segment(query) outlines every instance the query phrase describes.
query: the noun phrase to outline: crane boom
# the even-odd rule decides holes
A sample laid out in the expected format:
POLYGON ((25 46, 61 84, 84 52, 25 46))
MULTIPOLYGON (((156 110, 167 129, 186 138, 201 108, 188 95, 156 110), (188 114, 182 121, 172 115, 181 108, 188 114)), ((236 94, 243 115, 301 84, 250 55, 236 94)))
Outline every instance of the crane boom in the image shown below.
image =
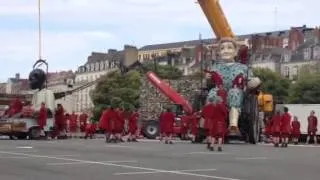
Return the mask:
POLYGON ((198 2, 200 5, 202 9, 202 10, 207 18, 208 22, 210 23, 211 27, 215 34, 217 39, 220 39, 226 37, 234 38, 234 34, 227 20, 221 7, 219 3, 219 0, 198 0, 198 2))

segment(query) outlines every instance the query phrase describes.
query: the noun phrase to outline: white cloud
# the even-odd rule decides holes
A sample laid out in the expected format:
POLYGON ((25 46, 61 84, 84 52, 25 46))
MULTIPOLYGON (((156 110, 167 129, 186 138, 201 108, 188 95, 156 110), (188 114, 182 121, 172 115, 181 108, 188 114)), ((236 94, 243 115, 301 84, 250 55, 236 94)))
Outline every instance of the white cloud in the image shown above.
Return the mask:
MULTIPOLYGON (((106 51, 110 48, 122 48, 123 43, 133 44, 139 46, 149 44, 193 39, 197 38, 199 31, 207 38, 212 37, 212 31, 198 4, 193 0, 42 0, 43 34, 43 56, 48 59, 53 70, 75 68, 86 60, 91 51, 106 51)), ((238 34, 275 30, 275 2, 277 2, 278 10, 277 23, 278 29, 287 29, 293 26, 299 26, 305 24, 312 26, 319 25, 316 19, 320 14, 318 10, 320 4, 319 0, 221 0, 221 5, 234 32, 238 34)), ((26 66, 30 67, 37 57, 37 38, 36 34, 37 22, 37 0, 0 0, 0 22, 7 21, 0 25, 0 61, 8 63, 9 68, 1 67, 0 76, 7 76, 18 71, 28 72, 26 66), (12 19, 15 20, 19 19, 28 23, 15 28, 17 21, 10 23, 12 19), (7 70, 16 66, 19 68, 7 70)))

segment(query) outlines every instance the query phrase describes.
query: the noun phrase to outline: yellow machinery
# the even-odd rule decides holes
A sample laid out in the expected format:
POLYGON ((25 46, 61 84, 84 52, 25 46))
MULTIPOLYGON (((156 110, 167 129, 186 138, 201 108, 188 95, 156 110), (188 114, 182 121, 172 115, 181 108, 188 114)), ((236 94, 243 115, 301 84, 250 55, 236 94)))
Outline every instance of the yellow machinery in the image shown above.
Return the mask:
POLYGON ((198 0, 198 4, 199 3, 211 26, 218 40, 219 39, 223 37, 227 37, 234 38, 234 35, 228 22, 225 16, 219 3, 219 0, 198 0))
MULTIPOLYGON (((197 0, 200 5, 210 25, 215 34, 217 39, 226 38, 226 37, 231 38, 235 38, 235 36, 228 22, 220 5, 219 0, 197 0)), ((258 95, 259 107, 260 111, 262 111, 268 113, 272 113, 273 111, 273 96, 270 94, 265 94, 261 92, 259 96, 258 95)))

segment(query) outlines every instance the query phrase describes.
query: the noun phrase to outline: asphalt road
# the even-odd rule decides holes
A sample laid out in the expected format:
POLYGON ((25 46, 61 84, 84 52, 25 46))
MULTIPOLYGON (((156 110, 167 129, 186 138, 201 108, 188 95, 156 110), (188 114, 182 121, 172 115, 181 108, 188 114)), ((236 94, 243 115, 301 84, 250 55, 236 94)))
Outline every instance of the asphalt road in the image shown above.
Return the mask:
POLYGON ((105 144, 102 139, 86 140, 77 139, 77 140, 24 141, 0 140, 0 180, 87 180, 161 180, 165 179, 176 180, 215 179, 224 180, 307 180, 320 179, 320 146, 292 146, 286 149, 276 148, 266 145, 226 145, 223 152, 210 152, 206 150, 204 145, 178 142, 172 145, 166 145, 157 141, 149 142, 128 143, 116 144, 105 144))

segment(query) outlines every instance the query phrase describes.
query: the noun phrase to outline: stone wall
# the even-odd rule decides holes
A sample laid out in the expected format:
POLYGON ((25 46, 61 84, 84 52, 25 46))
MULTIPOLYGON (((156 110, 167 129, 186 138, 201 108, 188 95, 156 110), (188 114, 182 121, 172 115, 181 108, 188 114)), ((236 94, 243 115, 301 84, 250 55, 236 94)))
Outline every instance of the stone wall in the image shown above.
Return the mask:
MULTIPOLYGON (((140 95, 140 106, 141 104, 140 110, 141 120, 157 120, 161 112, 165 105, 170 104, 175 104, 172 102, 164 95, 157 89, 145 78, 142 78, 142 83, 140 95)), ((199 78, 187 77, 183 77, 183 78, 176 80, 163 80, 166 82, 174 89, 184 97, 192 104, 194 101, 194 96, 196 93, 196 91, 200 89, 201 83, 199 78)))

